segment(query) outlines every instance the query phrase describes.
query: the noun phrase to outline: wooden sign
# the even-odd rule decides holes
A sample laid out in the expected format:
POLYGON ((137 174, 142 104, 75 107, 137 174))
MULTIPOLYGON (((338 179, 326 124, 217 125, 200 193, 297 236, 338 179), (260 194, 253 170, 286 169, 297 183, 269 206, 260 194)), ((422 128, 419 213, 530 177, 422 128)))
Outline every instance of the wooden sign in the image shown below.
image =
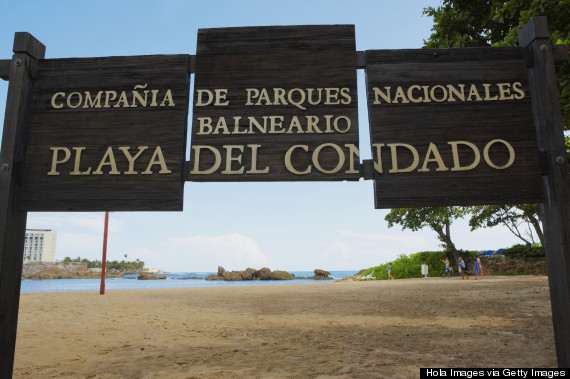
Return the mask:
POLYGON ((189 179, 193 181, 264 181, 359 180, 359 167, 355 35, 352 26, 247 27, 243 28, 201 29, 198 33, 189 179))
POLYGON ((458 49, 384 50, 366 51, 366 78, 371 140, 375 171, 375 208, 385 208, 516 203, 534 203, 542 201, 540 159, 538 150, 523 48, 463 48, 458 49))
POLYGON ((22 205, 28 211, 64 211, 183 210, 183 170, 186 140, 189 93, 188 55, 167 56, 140 56, 75 59, 60 59, 40 60, 37 65, 33 95, 29 139, 24 168, 25 178, 22 205))

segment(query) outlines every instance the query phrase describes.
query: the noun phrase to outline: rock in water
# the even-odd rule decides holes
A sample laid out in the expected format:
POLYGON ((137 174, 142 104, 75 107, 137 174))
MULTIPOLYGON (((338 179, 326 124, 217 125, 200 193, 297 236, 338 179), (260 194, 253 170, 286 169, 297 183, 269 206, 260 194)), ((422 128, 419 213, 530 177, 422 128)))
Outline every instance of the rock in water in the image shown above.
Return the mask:
POLYGON ((255 272, 255 275, 254 275, 257 279, 262 280, 269 280, 271 275, 271 271, 269 268, 265 267, 255 272))
POLYGON ((223 280, 225 279, 221 276, 215 274, 211 274, 209 275, 204 279, 207 280, 223 280))
POLYGON ((153 280, 162 279, 166 279, 166 275, 155 275, 147 273, 141 273, 137 278, 137 279, 142 280, 153 280))
POLYGON ((226 271, 225 270, 224 276, 224 280, 227 281, 241 281, 242 279, 242 277, 239 272, 235 271, 230 271, 232 272, 226 271))
POLYGON ((330 272, 323 270, 319 269, 315 269, 314 272, 315 276, 330 276, 331 274, 330 272))
POLYGON ((285 271, 276 270, 276 271, 271 272, 270 279, 273 280, 291 280, 295 277, 293 275, 285 271))

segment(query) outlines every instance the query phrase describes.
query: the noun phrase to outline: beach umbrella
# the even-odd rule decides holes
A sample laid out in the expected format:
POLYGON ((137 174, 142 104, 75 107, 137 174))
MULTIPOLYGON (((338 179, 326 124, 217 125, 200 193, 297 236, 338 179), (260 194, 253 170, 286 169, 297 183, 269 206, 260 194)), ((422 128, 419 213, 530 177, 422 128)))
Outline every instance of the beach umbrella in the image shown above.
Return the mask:
POLYGON ((478 255, 494 255, 503 254, 501 253, 507 249, 504 248, 499 248, 501 249, 493 250, 489 250, 478 253, 478 255))

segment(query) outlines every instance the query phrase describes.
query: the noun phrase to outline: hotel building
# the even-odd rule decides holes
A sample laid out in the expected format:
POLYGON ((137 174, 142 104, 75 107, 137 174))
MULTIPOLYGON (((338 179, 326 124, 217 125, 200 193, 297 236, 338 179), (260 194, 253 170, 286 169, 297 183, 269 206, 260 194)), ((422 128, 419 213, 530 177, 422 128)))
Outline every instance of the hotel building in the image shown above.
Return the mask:
POLYGON ((24 263, 31 262, 55 262, 56 230, 32 229, 27 229, 25 237, 24 254, 24 263))

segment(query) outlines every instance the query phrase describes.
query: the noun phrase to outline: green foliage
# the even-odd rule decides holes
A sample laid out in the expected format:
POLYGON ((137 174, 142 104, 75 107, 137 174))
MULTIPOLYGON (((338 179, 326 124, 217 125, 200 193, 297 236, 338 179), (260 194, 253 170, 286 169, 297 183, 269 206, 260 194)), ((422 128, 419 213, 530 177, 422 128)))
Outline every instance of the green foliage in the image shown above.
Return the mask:
POLYGON ((388 227, 393 227, 395 223, 401 226, 403 230, 408 229, 414 231, 416 231, 428 226, 433 228, 434 225, 442 225, 447 223, 451 223, 454 219, 463 217, 464 213, 463 208, 459 207, 425 207, 423 208, 405 208, 393 209, 385 216, 385 220, 388 222, 388 227))
POLYGON ((505 250, 502 254, 510 258, 528 258, 545 257, 545 251, 544 247, 537 244, 534 244, 529 247, 521 244, 517 244, 510 247, 505 250))
MULTIPOLYGON (((119 262, 118 260, 110 261, 106 261, 106 270, 111 271, 138 272, 142 271, 144 267, 144 262, 137 259, 134 261, 127 261, 123 260, 119 262)), ((87 263, 87 268, 102 268, 102 262, 99 260, 94 260, 92 261, 86 258, 79 257, 72 259, 69 257, 65 257, 63 262, 83 262, 87 263)), ((125 259, 127 256, 125 253, 125 259)))
POLYGON ((401 226, 403 230, 408 229, 414 231, 420 230, 425 227, 429 227, 437 233, 439 239, 442 243, 442 247, 456 255, 457 251, 455 246, 451 238, 450 226, 455 219, 462 218, 468 212, 468 208, 462 207, 426 207, 422 208, 403 208, 393 209, 384 217, 388 223, 388 227, 392 227, 396 224, 401 226))
MULTIPOLYGON (((430 38, 424 41, 425 48, 442 48, 488 46, 518 46, 518 31, 523 26, 534 16, 547 16, 552 43, 570 45, 570 0, 491 0, 483 1, 461 0, 443 0, 442 6, 425 8, 423 13, 433 18, 434 24, 430 38)), ((566 130, 570 130, 570 64, 566 63, 557 69, 557 78, 563 122, 566 130)))
MULTIPOLYGON (((392 261, 392 276, 396 279, 421 278, 421 266, 424 264, 428 265, 428 277, 440 277, 444 275, 445 269, 445 263, 441 261, 447 257, 450 261, 450 265, 454 268, 454 272, 458 272, 456 263, 451 253, 444 251, 427 251, 412 254, 408 256, 401 254, 396 260, 392 261)), ((372 267, 363 272, 362 276, 368 275, 374 270, 374 277, 379 280, 387 280, 387 270, 388 262, 383 265, 372 267)), ((472 260, 472 257, 478 252, 470 251, 460 251, 459 253, 469 265, 472 260)))
POLYGON ((512 233, 525 243, 529 243, 534 242, 533 230, 542 245, 544 238, 540 221, 540 212, 538 204, 520 204, 518 205, 498 205, 476 206, 470 207, 468 210, 471 215, 469 222, 472 231, 479 228, 493 227, 501 224, 508 228, 512 233))

